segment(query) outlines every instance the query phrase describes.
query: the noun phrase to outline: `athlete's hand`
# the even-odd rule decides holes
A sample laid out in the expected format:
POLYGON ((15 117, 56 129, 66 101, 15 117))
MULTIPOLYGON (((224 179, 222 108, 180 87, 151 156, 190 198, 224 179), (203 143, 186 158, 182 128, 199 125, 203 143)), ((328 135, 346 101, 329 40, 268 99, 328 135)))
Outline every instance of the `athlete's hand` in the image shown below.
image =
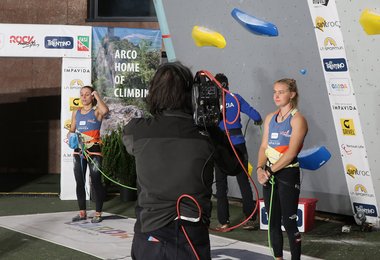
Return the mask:
POLYGON ((261 184, 265 186, 268 181, 270 177, 270 173, 265 170, 261 168, 260 168, 257 170, 258 182, 261 184))
POLYGON ((97 91, 94 91, 90 94, 93 96, 98 100, 99 99, 99 95, 97 91))
POLYGON ((262 125, 263 123, 263 121, 261 120, 259 121, 254 121, 254 125, 262 125))

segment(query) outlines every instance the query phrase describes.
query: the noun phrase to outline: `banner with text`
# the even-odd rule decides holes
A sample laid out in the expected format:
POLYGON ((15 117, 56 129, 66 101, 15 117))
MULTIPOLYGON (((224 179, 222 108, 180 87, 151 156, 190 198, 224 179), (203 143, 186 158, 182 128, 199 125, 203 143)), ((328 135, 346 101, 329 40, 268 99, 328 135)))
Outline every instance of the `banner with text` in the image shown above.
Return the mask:
POLYGON ((91 26, 52 25, 13 24, 0 24, 0 56, 7 57, 78 57, 91 58, 91 26))
MULTIPOLYGON (((67 135, 69 131, 71 123, 72 113, 81 107, 80 94, 80 89, 86 85, 91 85, 91 58, 83 59, 85 58, 62 58, 62 80, 61 103, 61 179, 60 188, 61 186, 60 197, 63 200, 76 200, 76 184, 73 171, 73 150, 68 145, 67 135)), ((89 191, 89 179, 87 175, 87 191, 89 191)), ((87 198, 89 198, 89 192, 87 192, 87 198)))
POLYGON ((148 86, 151 79, 160 63, 162 42, 161 32, 158 30, 108 27, 93 27, 92 40, 93 38, 92 61, 92 81, 95 88, 105 100, 110 109, 108 116, 103 121, 101 135, 113 130, 129 121, 131 117, 142 115, 145 110, 145 104, 142 99, 146 97, 148 90, 148 86))
POLYGON ((350 197, 353 212, 363 211, 367 217, 367 222, 376 224, 378 213, 377 203, 374 190, 373 177, 370 170, 365 145, 355 94, 350 75, 339 18, 336 6, 335 0, 308 0, 309 8, 315 29, 315 33, 320 55, 330 103, 343 163, 343 168, 336 173, 345 175, 350 197))

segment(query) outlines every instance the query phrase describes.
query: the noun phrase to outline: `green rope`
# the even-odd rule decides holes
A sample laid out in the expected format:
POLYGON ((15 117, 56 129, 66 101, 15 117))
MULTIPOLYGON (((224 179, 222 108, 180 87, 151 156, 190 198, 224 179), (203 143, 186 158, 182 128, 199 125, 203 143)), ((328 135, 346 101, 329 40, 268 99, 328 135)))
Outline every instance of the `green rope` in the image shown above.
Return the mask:
MULTIPOLYGON (((81 150, 85 158, 89 158, 92 163, 99 171, 104 177, 115 184, 125 188, 133 190, 137 190, 137 188, 128 186, 120 183, 114 180, 105 174, 94 161, 91 157, 86 151, 86 147, 84 143, 82 141, 82 145, 81 150)), ((80 138, 82 138, 78 136, 78 140, 80 138)), ((79 134, 82 135, 82 133, 79 134)))
POLYGON ((270 229, 271 216, 272 210, 272 202, 273 198, 274 188, 275 183, 274 176, 272 175, 269 180, 269 182, 271 185, 272 186, 271 189, 270 203, 269 208, 268 225, 268 239, 269 247, 271 251, 271 253, 274 259, 276 259, 275 258, 272 245, 271 246, 270 229))
POLYGON ((90 160, 101 173, 103 176, 112 182, 122 187, 127 188, 133 190, 137 190, 137 188, 128 186, 120 183, 114 180, 105 174, 92 159, 88 153, 84 150, 82 150, 82 151, 86 158, 89 158, 90 160))

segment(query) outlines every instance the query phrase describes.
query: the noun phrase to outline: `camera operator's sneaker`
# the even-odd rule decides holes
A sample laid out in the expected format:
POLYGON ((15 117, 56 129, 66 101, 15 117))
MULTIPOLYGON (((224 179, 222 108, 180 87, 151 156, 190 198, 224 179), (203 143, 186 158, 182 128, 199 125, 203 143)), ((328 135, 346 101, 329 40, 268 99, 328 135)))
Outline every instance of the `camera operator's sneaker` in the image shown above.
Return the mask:
POLYGON ((254 230, 258 229, 258 225, 257 221, 252 220, 248 220, 247 222, 242 225, 242 228, 246 230, 254 230))
POLYGON ((227 222, 227 224, 221 224, 216 227, 216 230, 220 232, 229 232, 232 231, 227 229, 231 227, 230 226, 227 222))

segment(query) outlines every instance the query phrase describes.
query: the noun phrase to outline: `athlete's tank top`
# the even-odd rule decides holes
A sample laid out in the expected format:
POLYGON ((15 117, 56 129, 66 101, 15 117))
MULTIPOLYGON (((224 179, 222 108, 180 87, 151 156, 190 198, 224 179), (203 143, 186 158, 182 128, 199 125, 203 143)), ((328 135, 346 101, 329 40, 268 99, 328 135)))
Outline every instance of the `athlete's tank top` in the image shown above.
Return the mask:
MULTIPOLYGON (((273 164, 277 162, 282 155, 289 147, 290 139, 292 132, 291 120, 297 111, 297 109, 293 109, 288 117, 282 122, 277 122, 278 113, 274 114, 269 124, 268 142, 268 146, 265 153, 270 163, 273 164)), ((298 162, 295 162, 286 167, 298 167, 298 162)))
POLYGON ((102 122, 97 119, 95 115, 95 110, 91 109, 88 113, 85 114, 81 114, 80 110, 77 110, 76 117, 76 130, 80 132, 84 142, 86 143, 86 148, 92 147, 93 143, 100 142, 100 132, 101 124, 102 122))

